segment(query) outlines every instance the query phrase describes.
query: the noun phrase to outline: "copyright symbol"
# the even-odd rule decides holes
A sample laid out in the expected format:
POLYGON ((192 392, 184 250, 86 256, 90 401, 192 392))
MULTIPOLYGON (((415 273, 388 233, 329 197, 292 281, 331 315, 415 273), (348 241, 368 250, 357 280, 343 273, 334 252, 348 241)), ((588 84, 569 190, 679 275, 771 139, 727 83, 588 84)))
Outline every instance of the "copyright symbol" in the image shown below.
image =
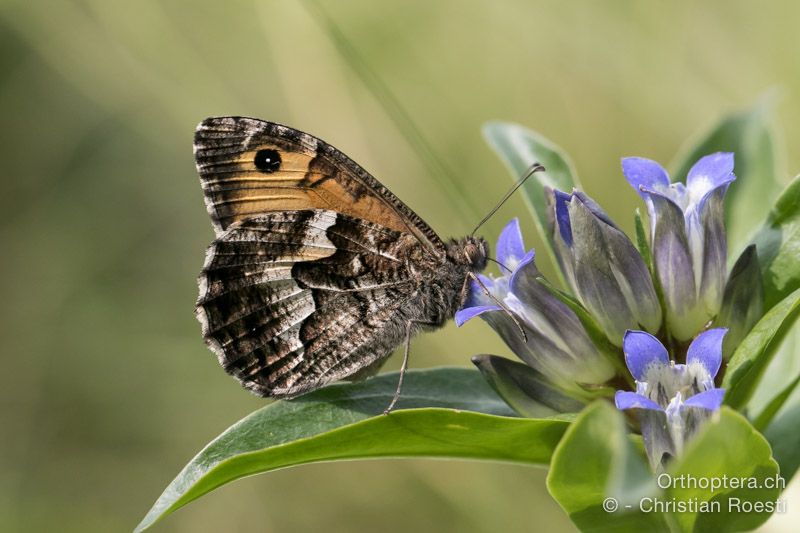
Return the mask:
POLYGON ((610 513, 617 511, 619 504, 615 498, 609 497, 604 500, 602 504, 603 509, 607 512, 610 513))

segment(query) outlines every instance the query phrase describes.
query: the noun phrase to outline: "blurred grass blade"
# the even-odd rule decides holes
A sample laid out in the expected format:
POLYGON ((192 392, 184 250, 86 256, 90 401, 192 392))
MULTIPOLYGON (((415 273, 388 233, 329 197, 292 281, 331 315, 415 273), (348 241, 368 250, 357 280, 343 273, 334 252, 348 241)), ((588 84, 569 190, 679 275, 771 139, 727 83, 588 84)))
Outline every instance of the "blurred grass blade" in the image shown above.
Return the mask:
POLYGON ((258 410, 236 423, 206 446, 173 480, 137 527, 140 532, 179 508, 222 485, 249 475, 297 465, 325 461, 387 457, 434 457, 517 462, 534 465, 546 465, 555 447, 568 425, 564 420, 518 418, 485 382, 477 370, 454 368, 441 368, 421 371, 409 371, 397 409, 388 416, 381 414, 391 399, 397 384, 397 373, 386 373, 362 383, 332 385, 291 401, 278 401, 258 410))
POLYGON ((406 140, 426 165, 432 177, 444 186, 448 194, 461 205, 463 210, 476 220, 483 214, 458 183, 453 171, 438 155, 408 112, 390 88, 368 64, 344 33, 318 2, 311 0, 304 0, 307 10, 327 34, 345 62, 358 77, 367 89, 380 104, 406 140))
POLYGON ((787 297, 765 314, 744 339, 734 353, 727 367, 722 386, 726 390, 725 397, 725 404, 737 409, 742 409, 750 399, 760 379, 780 344, 782 338, 797 318, 800 305, 800 288, 787 297))
POLYGON ((764 308, 768 310, 792 291, 800 287, 800 176, 797 176, 781 194, 754 239, 758 252, 764 286, 764 308))
POLYGON ((738 250, 765 215, 765 206, 771 205, 780 190, 784 172, 777 163, 774 136, 769 123, 774 98, 768 92, 752 108, 725 116, 702 138, 681 150, 671 174, 674 179, 685 180, 691 166, 702 156, 721 151, 735 153, 735 172, 737 179, 731 186, 726 198, 726 225, 729 243, 734 251, 738 250))
POLYGON ((513 181, 519 181, 534 163, 541 163, 547 170, 536 173, 527 180, 523 186, 524 198, 533 215, 536 228, 548 248, 557 272, 561 272, 554 258, 552 235, 550 235, 545 192, 545 188, 557 189, 567 192, 580 187, 576 172, 568 156, 563 150, 541 135, 518 124, 505 122, 487 122, 482 129, 485 140, 500 158, 510 172, 513 181))

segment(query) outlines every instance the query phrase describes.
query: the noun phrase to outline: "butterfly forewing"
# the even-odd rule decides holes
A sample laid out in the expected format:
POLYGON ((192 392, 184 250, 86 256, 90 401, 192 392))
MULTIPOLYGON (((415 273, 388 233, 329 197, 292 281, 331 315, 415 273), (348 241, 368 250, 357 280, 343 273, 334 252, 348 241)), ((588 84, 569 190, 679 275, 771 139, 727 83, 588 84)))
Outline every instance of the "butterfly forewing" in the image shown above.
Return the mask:
POLYGON ((320 139, 285 126, 256 119, 237 117, 208 118, 199 125, 195 135, 195 157, 205 195, 207 208, 218 234, 237 221, 264 212, 306 209, 327 209, 376 223, 397 231, 411 233, 436 254, 444 254, 444 243, 425 222, 371 175, 345 155, 320 139), (265 166, 263 154, 273 154, 270 163, 265 166))

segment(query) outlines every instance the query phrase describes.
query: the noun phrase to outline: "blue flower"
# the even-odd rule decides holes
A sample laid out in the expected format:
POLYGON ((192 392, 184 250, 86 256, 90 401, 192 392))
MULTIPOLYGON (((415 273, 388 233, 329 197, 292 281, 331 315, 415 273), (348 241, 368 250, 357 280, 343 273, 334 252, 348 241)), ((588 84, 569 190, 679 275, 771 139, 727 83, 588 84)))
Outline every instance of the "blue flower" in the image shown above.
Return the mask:
POLYGON ((726 277, 727 244, 723 215, 723 200, 728 187, 734 180, 734 157, 732 153, 715 153, 699 159, 688 173, 686 183, 671 183, 668 174, 658 163, 645 158, 631 157, 622 160, 623 173, 628 181, 644 199, 649 210, 651 245, 653 250, 654 268, 664 294, 667 324, 671 334, 677 339, 683 341, 690 339, 718 314, 722 301, 726 277))
POLYGON ((458 327, 477 315, 487 321, 500 335, 516 355, 560 389, 569 391, 578 397, 586 397, 585 386, 603 384, 615 375, 615 369, 608 357, 596 347, 577 315, 551 292, 539 279, 541 275, 534 262, 534 249, 525 253, 519 222, 515 217, 503 230, 498 240, 496 250, 497 260, 504 268, 502 276, 492 278, 480 276, 481 282, 492 295, 488 296, 481 285, 473 281, 467 303, 456 313, 455 320, 458 327), (510 310, 524 330, 526 339, 522 336, 519 327, 509 315, 510 310), (504 309, 497 302, 502 302, 504 309))
POLYGON ((658 332, 662 322, 662 311, 648 267, 632 242, 613 222, 592 199, 579 191, 569 194, 556 190, 547 195, 551 204, 551 229, 557 258, 562 271, 575 296, 592 315, 612 343, 620 347, 626 329, 643 329, 654 333, 658 332))
POLYGON ((641 331, 629 331, 624 335, 623 350, 626 363, 636 382, 636 392, 618 391, 615 397, 616 406, 622 410, 633 410, 638 418, 647 454, 655 469, 667 459, 681 454, 685 443, 702 423, 712 413, 720 408, 724 395, 724 389, 716 387, 714 381, 722 361, 722 345, 727 329, 717 328, 705 331, 696 337, 689 346, 685 364, 678 364, 670 360, 667 350, 660 341, 648 333, 641 331))

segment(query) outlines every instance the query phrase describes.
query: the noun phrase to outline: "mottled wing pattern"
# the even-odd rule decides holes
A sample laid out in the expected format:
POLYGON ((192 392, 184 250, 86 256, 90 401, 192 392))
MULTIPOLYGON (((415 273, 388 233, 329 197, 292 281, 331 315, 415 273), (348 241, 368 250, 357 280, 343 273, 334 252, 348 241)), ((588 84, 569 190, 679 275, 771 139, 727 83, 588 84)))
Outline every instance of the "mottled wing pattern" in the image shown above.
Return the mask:
POLYGON ((316 137, 282 125, 251 118, 235 117, 216 117, 207 119, 198 126, 195 136, 195 159, 205 195, 207 208, 218 234, 237 221, 265 212, 310 209, 325 209, 373 222, 394 230, 412 234, 428 249, 442 257, 444 253, 444 243, 424 221, 360 166, 338 150, 316 137), (275 150, 280 158, 280 165, 267 173, 259 169, 255 163, 257 153, 265 150, 275 150))
POLYGON ((314 209, 266 213, 241 220, 220 234, 208 249, 206 263, 199 279, 200 291, 197 312, 207 342, 227 371, 239 379, 245 387, 263 396, 292 397, 332 381, 348 377, 388 356, 403 334, 403 308, 415 294, 416 288, 403 258, 426 253, 420 243, 411 235, 330 210, 314 209))

